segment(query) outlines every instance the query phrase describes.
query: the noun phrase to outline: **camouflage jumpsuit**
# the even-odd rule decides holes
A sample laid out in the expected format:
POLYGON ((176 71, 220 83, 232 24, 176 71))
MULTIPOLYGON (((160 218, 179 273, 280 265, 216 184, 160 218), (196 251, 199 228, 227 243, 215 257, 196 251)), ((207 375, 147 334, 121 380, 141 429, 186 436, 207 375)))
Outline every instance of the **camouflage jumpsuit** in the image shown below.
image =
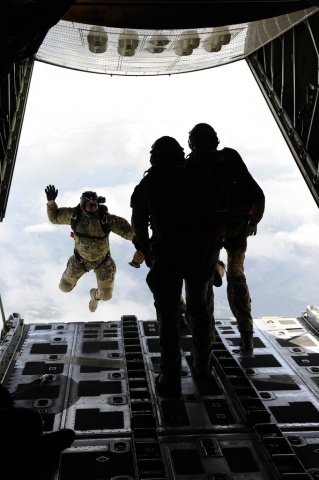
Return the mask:
MULTIPOLYGON (((114 279, 116 271, 116 265, 110 254, 109 238, 102 229, 99 216, 92 217, 82 212, 76 227, 76 231, 74 235, 75 246, 74 253, 69 259, 65 270, 62 275, 59 286, 60 290, 64 292, 70 292, 75 286, 84 273, 94 270, 96 276, 98 289, 96 298, 102 300, 111 300, 114 286, 114 279)), ((131 241, 134 235, 133 230, 128 221, 121 217, 107 213, 106 214, 110 231, 126 239, 131 241)), ((54 224, 65 225, 71 225, 71 219, 74 208, 58 208, 56 202, 47 204, 47 212, 49 220, 54 224)))

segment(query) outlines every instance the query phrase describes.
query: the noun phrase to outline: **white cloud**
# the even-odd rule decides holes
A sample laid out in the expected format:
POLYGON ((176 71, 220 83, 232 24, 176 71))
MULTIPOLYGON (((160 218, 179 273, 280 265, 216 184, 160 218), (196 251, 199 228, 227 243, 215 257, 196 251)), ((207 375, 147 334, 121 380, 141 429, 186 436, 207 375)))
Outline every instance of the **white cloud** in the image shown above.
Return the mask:
POLYGON ((316 250, 318 254, 319 246, 319 225, 314 223, 302 225, 292 232, 285 232, 287 231, 278 232, 277 235, 280 238, 285 240, 285 242, 293 244, 297 246, 303 247, 316 250))
POLYGON ((24 231, 27 233, 33 233, 50 232, 55 231, 57 227, 55 225, 48 223, 41 223, 43 224, 31 225, 24 227, 24 231))

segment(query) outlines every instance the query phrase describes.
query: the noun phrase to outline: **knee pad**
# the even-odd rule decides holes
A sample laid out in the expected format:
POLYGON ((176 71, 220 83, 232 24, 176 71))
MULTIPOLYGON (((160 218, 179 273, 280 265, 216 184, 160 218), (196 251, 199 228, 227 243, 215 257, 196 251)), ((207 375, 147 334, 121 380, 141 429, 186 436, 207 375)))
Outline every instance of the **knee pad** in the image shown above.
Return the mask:
POLYGON ((242 275, 234 275, 228 274, 227 276, 227 280, 228 282, 233 284, 234 285, 245 285, 246 283, 246 278, 244 274, 242 275))
POLYGON ((70 283, 65 281, 66 280, 61 280, 59 286, 59 288, 62 292, 67 293, 71 291, 74 287, 70 283))

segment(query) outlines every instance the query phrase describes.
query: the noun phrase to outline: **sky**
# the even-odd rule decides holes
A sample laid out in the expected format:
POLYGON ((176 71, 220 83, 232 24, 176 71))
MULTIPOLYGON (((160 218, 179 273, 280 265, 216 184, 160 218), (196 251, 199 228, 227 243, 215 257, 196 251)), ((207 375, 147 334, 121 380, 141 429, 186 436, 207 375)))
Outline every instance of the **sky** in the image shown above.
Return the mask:
MULTIPOLYGON (((143 264, 139 270, 128 265, 134 253, 133 244, 114 234, 110 234, 111 254, 117 266, 113 299, 100 303, 95 314, 88 310, 89 290, 97 285, 93 271, 85 274, 71 293, 63 293, 57 287, 68 259, 73 254, 74 242, 70 236, 70 227, 51 224, 47 218, 45 186, 54 184, 59 191, 57 205, 67 207, 78 205, 82 191, 92 190, 105 197, 109 212, 131 220, 130 196, 149 166, 150 149, 155 140, 164 135, 175 137, 188 154, 188 133, 195 124, 205 122, 213 126, 220 139, 220 148, 231 147, 238 151, 252 174, 265 192, 266 208, 256 236, 248 238, 245 271, 252 300, 252 315, 256 318, 266 316, 298 317, 309 305, 318 305, 319 270, 318 265, 319 241, 319 220, 318 209, 304 181, 269 109, 246 63, 242 61, 197 72, 169 76, 147 77, 110 76, 76 71, 36 62, 34 68, 12 184, 5 217, 0 226, 1 257, 0 292, 6 319, 13 312, 19 313, 26 323, 49 321, 67 322, 120 320, 123 315, 134 315, 140 320, 156 319, 153 299, 144 279, 149 269, 143 264)), ((232 318, 226 295, 226 278, 221 287, 215 289, 215 319, 232 318)), ((221 259, 226 261, 226 254, 222 249, 221 259)))

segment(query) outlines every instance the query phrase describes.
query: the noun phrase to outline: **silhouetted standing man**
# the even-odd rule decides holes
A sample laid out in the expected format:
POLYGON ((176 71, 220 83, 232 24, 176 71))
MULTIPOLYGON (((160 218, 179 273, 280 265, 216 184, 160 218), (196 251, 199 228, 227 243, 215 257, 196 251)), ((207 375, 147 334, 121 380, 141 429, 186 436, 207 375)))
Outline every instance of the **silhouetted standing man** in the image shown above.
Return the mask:
MULTIPOLYGON (((251 299, 244 272, 244 263, 247 246, 247 237, 257 233, 257 225, 263 217, 265 206, 265 197, 263 191, 251 175, 238 152, 232 148, 217 149, 219 142, 216 132, 210 125, 202 123, 197 125, 189 132, 189 146, 193 152, 188 156, 188 164, 192 166, 196 165, 202 172, 220 182, 230 197, 230 207, 227 211, 220 213, 221 235, 224 247, 227 253, 227 292, 229 304, 233 314, 236 319, 241 338, 241 353, 248 355, 253 354, 253 319, 251 313, 251 299)), ((210 286, 208 299, 213 317, 213 285, 210 286)))
POLYGON ((160 347, 160 374, 155 380, 160 395, 179 395, 181 391, 181 362, 179 322, 183 280, 185 285, 187 316, 193 339, 192 359, 193 363, 193 374, 202 377, 210 376, 211 370, 211 352, 214 339, 214 332, 207 303, 208 284, 214 273, 215 264, 219 250, 216 246, 215 240, 218 233, 218 218, 215 206, 214 192, 204 176, 196 169, 186 168, 183 149, 174 138, 165 136, 158 139, 152 146, 150 159, 151 167, 134 191, 131 198, 132 216, 132 224, 135 234, 134 242, 136 247, 146 255, 150 248, 153 260, 147 278, 147 283, 153 294, 159 327, 160 347), (152 231, 150 239, 149 224, 152 231))

